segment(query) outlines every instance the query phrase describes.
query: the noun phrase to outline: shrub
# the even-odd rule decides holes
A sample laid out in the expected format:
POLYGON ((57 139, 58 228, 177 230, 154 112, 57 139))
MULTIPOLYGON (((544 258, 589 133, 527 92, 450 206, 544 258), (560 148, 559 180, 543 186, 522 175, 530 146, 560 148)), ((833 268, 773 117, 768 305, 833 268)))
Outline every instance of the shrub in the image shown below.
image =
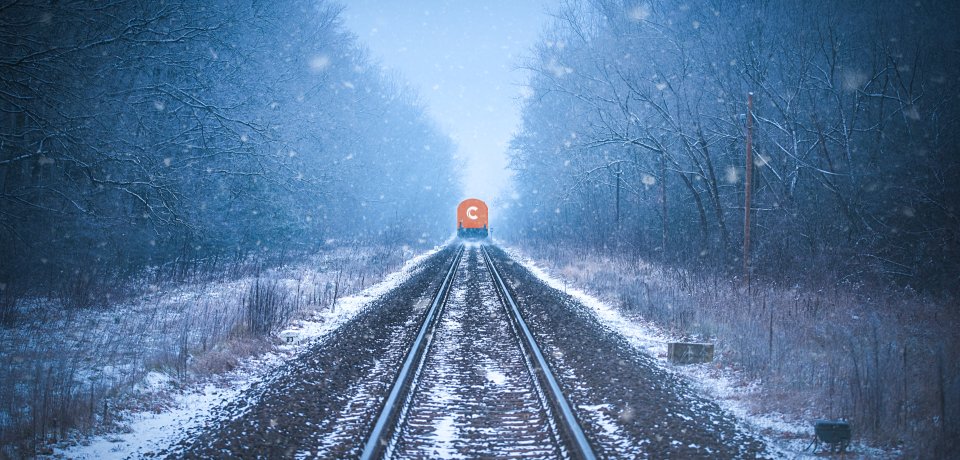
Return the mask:
POLYGON ((258 276, 253 282, 244 301, 246 324, 246 331, 256 337, 267 336, 285 323, 293 313, 293 304, 289 299, 289 292, 282 287, 278 281, 264 281, 258 276))

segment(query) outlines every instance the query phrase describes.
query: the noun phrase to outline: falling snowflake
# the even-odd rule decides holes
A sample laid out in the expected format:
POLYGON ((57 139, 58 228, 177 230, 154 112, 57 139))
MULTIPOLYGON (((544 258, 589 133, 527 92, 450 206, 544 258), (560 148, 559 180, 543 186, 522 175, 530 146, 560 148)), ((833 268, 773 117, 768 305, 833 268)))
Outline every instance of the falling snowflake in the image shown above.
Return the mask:
POLYGON ((849 70, 844 72, 843 71, 842 80, 843 89, 851 92, 859 90, 869 79, 868 75, 862 72, 849 70))
POLYGON ((632 21, 637 22, 641 22, 647 20, 651 14, 649 5, 645 4, 641 4, 633 8, 628 12, 628 16, 632 21))
POLYGON ((730 184, 737 184, 740 180, 739 171, 736 167, 732 166, 728 166, 725 171, 725 175, 724 177, 726 182, 730 184))
POLYGON ((555 58, 551 58, 549 62, 546 64, 545 69, 554 75, 555 77, 560 78, 571 73, 573 73, 573 69, 565 66, 559 63, 555 58))
POLYGON ((317 73, 321 72, 325 70, 329 67, 330 63, 330 58, 324 55, 319 55, 314 57, 310 60, 309 64, 311 71, 317 73))
POLYGON ((757 153, 754 158, 754 165, 757 167, 763 167, 769 164, 770 160, 769 158, 764 155, 757 153))

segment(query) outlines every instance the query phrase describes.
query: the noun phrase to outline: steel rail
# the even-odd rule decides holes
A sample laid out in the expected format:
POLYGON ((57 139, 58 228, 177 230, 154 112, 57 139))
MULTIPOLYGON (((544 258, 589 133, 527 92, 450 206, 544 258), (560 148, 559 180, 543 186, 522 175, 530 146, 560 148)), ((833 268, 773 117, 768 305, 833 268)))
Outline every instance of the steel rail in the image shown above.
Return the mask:
POLYGON ((508 306, 508 312, 521 331, 523 336, 521 342, 525 344, 528 351, 534 358, 539 369, 531 370, 539 375, 546 384, 551 401, 561 416, 559 422, 563 430, 572 442, 575 456, 588 460, 594 460, 596 457, 583 431, 578 422, 570 405, 564 396, 554 375, 545 359, 543 354, 526 323, 523 319, 518 307, 488 252, 485 246, 481 246, 486 264, 491 272, 496 282, 496 286, 508 306))
POLYGON ((401 398, 407 391, 411 385, 417 370, 422 367, 425 360, 426 352, 434 336, 430 331, 435 328, 435 324, 439 316, 439 312, 449 293, 453 278, 464 252, 464 246, 461 245, 453 260, 435 297, 425 317, 418 334, 405 359, 403 365, 378 417, 372 431, 365 444, 360 459, 367 460, 380 457, 389 442, 389 431, 399 415, 402 408, 401 398))

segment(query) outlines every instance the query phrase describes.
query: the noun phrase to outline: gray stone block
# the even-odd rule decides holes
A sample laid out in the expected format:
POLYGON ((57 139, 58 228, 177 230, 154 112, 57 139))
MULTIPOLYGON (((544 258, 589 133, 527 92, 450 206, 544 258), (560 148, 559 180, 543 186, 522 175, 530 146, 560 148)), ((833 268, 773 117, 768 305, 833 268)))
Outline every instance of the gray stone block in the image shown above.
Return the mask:
POLYGON ((712 362, 714 354, 714 344, 710 343, 697 343, 675 342, 673 343, 668 343, 668 357, 671 362, 677 364, 690 364, 712 362))

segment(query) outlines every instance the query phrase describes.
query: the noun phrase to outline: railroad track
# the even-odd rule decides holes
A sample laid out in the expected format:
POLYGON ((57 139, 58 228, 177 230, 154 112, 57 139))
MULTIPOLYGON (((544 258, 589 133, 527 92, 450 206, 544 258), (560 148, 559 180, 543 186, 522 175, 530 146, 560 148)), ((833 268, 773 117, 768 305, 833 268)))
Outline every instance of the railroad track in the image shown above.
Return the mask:
POLYGON ((484 246, 461 247, 448 269, 401 367, 363 448, 361 458, 480 456, 537 458, 596 458, 570 406, 493 260, 484 246))
POLYGON ((595 455, 611 458, 759 458, 769 456, 763 440, 737 426, 737 420, 688 384, 609 330, 564 293, 550 288, 494 247, 449 247, 427 260, 403 285, 380 299, 225 406, 217 409, 202 429, 191 433, 176 445, 142 455, 175 458, 591 458, 595 455), (563 395, 552 373, 563 375, 563 395), (588 443, 577 423, 590 435, 588 443))

